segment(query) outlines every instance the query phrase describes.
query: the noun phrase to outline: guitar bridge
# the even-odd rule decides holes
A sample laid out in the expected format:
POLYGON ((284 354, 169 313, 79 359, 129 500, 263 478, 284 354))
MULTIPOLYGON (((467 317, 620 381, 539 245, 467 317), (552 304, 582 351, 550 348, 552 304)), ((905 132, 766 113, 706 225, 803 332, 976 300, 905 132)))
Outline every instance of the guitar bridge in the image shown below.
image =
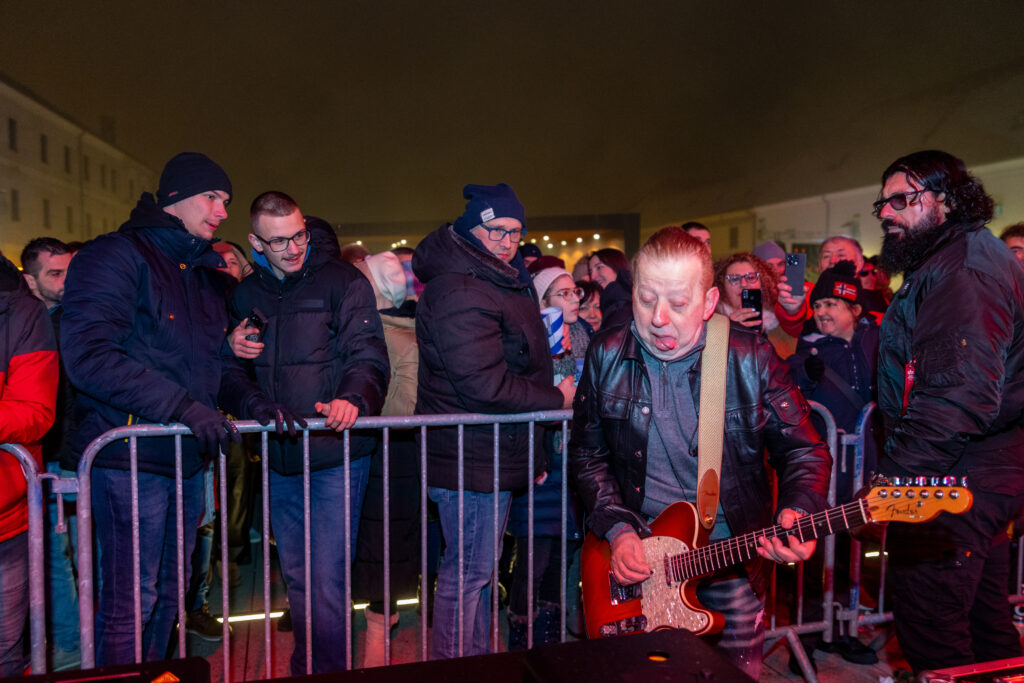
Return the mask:
POLYGON ((609 572, 609 583, 610 605, 616 605, 638 599, 643 598, 642 583, 627 585, 623 585, 616 581, 611 572, 609 572))

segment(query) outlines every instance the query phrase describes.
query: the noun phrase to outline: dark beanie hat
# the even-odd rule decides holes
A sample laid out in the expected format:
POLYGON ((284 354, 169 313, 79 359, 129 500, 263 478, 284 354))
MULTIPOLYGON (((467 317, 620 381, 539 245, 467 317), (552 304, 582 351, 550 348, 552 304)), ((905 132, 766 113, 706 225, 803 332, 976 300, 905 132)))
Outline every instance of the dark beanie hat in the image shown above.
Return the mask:
POLYGON ((163 208, 203 192, 217 190, 232 194, 232 185, 225 171, 217 164, 202 153, 187 152, 179 154, 167 162, 162 172, 157 197, 158 206, 163 208))
POLYGON ((504 183, 492 186, 484 185, 466 185, 463 191, 463 195, 468 201, 465 211, 454 223, 454 231, 465 237, 469 237, 472 229, 484 222, 499 218, 515 218, 522 224, 524 235, 526 226, 525 211, 511 187, 504 183))
POLYGON ((528 243, 519 247, 519 252, 524 258, 529 257, 540 258, 542 255, 541 249, 534 243, 528 243))
POLYGON ((853 304, 859 304, 860 286, 855 270, 855 264, 851 261, 845 260, 840 262, 822 272, 810 295, 810 304, 812 305, 818 300, 826 298, 834 298, 846 300, 853 304))

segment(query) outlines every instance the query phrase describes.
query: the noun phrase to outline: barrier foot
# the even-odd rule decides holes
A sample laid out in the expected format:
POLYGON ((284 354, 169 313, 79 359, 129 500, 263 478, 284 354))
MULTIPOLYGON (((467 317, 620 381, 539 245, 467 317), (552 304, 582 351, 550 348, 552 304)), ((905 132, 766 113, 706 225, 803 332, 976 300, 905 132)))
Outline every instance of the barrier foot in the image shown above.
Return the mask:
POLYGON ((816 673, 810 659, 807 654, 797 633, 793 630, 788 630, 786 634, 786 638, 789 644, 792 654, 796 657, 805 679, 809 683, 818 683, 816 673))

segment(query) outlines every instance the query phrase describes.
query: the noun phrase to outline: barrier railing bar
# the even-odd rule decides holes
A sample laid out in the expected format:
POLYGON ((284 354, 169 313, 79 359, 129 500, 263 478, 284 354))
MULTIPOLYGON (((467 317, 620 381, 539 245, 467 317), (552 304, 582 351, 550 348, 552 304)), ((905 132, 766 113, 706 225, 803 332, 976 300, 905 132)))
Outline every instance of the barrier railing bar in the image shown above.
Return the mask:
MULTIPOLYGON (((382 435, 382 494, 383 554, 382 552, 384 581, 383 590, 384 616, 384 664, 389 666, 391 649, 390 642, 390 621, 391 593, 390 582, 391 578, 390 559, 390 483, 390 428, 384 427, 382 435)), ((369 629, 368 627, 366 648, 368 648, 369 629)), ((368 622, 369 616, 367 611, 366 616, 368 622)))
POLYGON ((42 490, 39 469, 35 460, 30 452, 20 444, 0 444, 0 449, 5 450, 18 460, 26 481, 28 524, 27 540, 28 552, 30 645, 30 660, 33 673, 43 673, 47 672, 46 651, 46 629, 44 547, 43 534, 44 523, 42 490))
MULTIPOLYGON (((303 480, 303 520, 304 560, 304 613, 305 645, 306 669, 307 675, 312 674, 313 666, 312 631, 312 604, 311 595, 312 591, 311 572, 311 504, 310 481, 309 442, 309 430, 303 432, 303 468, 302 472, 303 480)), ((347 514, 348 503, 346 498, 346 516, 345 520, 346 528, 348 524, 347 514)), ((346 479, 346 496, 347 494, 347 477, 346 479)), ((346 472, 348 463, 346 458, 346 472)))
POLYGON ((496 650, 499 637, 498 612, 498 566, 500 561, 502 546, 499 529, 500 465, 500 424, 494 423, 493 428, 492 442, 493 454, 492 488, 493 492, 492 511, 492 572, 490 584, 491 617, 490 622, 490 639, 492 650, 496 650))
POLYGON ((139 508, 137 436, 131 434, 129 441, 130 480, 131 502, 131 514, 133 558, 133 581, 134 621, 135 638, 134 642, 135 658, 136 665, 142 662, 142 652, 143 644, 142 640, 141 589, 141 546, 139 508))
MULTIPOLYGON (((174 466, 175 482, 175 516, 176 548, 180 549, 184 548, 184 519, 182 453, 181 449, 182 435, 174 435, 175 451, 175 462, 174 466)), ((184 581, 185 569, 185 560, 183 552, 176 552, 177 602, 178 625, 177 634, 179 657, 185 657, 186 641, 186 623, 185 610, 186 586, 184 581)))

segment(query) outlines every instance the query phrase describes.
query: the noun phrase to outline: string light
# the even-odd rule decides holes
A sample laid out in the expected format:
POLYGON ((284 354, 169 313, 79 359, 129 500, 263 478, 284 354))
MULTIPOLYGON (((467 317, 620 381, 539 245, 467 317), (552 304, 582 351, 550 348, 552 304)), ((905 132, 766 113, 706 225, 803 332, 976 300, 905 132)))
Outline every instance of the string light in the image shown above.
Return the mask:
POLYGON ((593 239, 596 240, 600 240, 600 234, 596 233, 594 234, 593 235, 593 239))
POLYGON ((577 237, 576 240, 577 243, 581 243, 583 242, 583 238, 581 237, 577 237))

